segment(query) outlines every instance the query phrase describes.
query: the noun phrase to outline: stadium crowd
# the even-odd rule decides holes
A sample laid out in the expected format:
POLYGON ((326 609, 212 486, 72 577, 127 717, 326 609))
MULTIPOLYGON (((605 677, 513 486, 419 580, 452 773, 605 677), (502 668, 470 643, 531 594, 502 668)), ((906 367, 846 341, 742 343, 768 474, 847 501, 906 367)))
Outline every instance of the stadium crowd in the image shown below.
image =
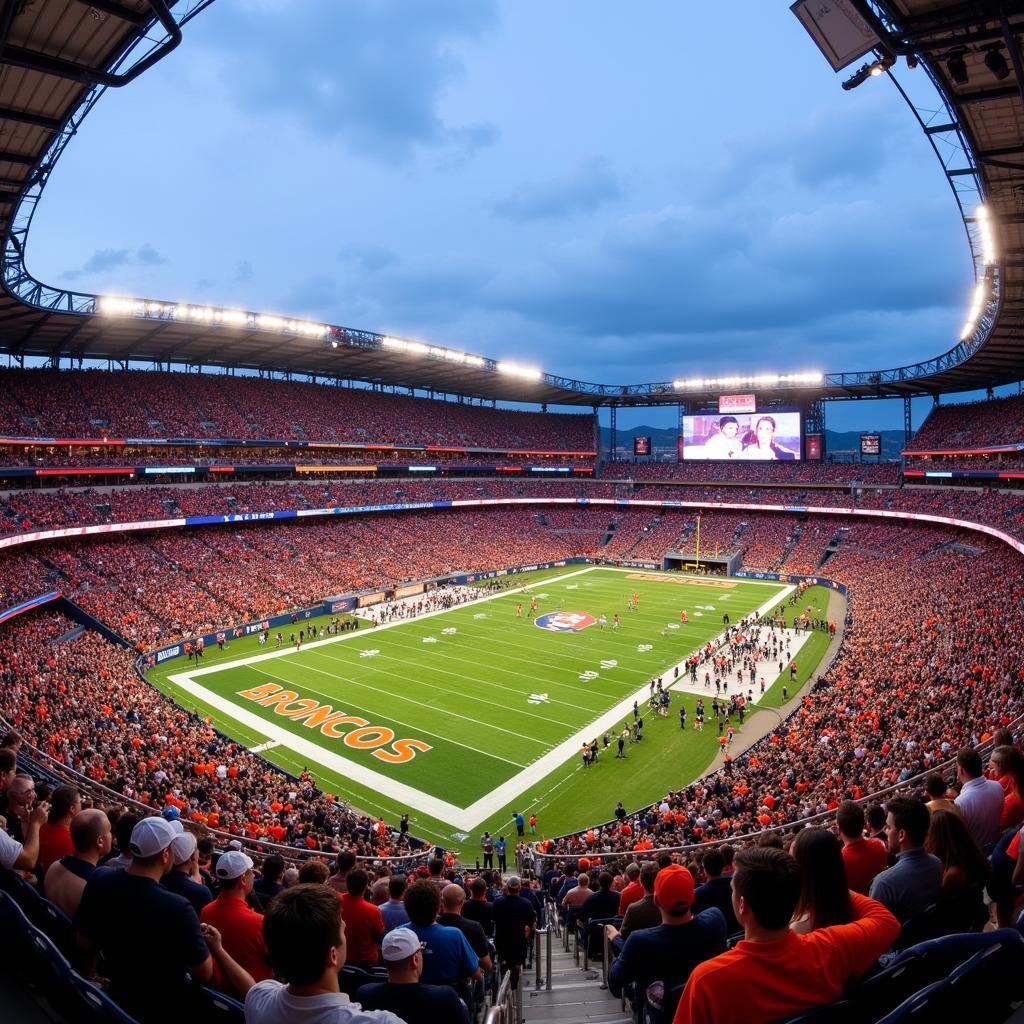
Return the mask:
POLYGON ((974 450, 990 446, 1013 444, 1024 441, 1024 396, 1019 395, 972 403, 944 404, 934 407, 916 435, 907 446, 907 451, 948 450, 974 450))
POLYGON ((523 412, 319 384, 200 373, 73 371, 0 369, 0 390, 6 397, 0 405, 0 434, 11 437, 94 438, 224 438, 281 440, 310 439, 372 443, 443 445, 543 451, 593 451, 594 421, 593 415, 523 412))

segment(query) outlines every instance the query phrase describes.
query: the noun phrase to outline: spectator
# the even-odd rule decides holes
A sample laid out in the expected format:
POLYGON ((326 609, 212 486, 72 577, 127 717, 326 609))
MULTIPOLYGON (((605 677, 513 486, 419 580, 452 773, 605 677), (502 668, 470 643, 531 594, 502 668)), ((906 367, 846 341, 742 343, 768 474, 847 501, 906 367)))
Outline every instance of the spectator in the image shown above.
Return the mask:
POLYGON ((469 1024, 470 1018, 466 1006, 453 989, 447 986, 420 983, 423 966, 423 946, 411 929, 400 927, 386 934, 382 947, 382 957, 388 969, 388 982, 364 984, 357 992, 357 1000, 366 1011, 380 1010, 390 1011, 407 1024, 469 1024))
POLYGON ((438 923, 443 926, 456 928, 462 933, 478 958, 480 968, 486 976, 492 971, 493 967, 489 944, 482 926, 476 921, 464 917, 463 913, 466 896, 464 888, 456 884, 447 884, 441 893, 441 912, 438 918, 438 923))
POLYGON ((322 883, 308 884, 298 883, 271 900, 263 924, 266 947, 276 975, 285 981, 266 980, 254 985, 245 997, 245 1024, 303 1024, 308 1021, 329 1024, 404 1024, 394 1013, 381 1010, 364 1011, 339 989, 339 973, 345 962, 345 930, 338 894, 322 883))
POLYGON ((685 983, 696 965, 726 950, 726 924, 724 916, 717 907, 709 907, 696 916, 692 913, 695 895, 695 883, 690 871, 678 865, 670 865, 659 872, 655 880, 654 897, 663 922, 659 926, 631 933, 609 970, 608 985, 613 995, 620 996, 624 985, 632 983, 638 991, 645 992, 647 1000, 667 1017, 674 1007, 665 1004, 666 995, 674 988, 685 983))
POLYGON ((86 884, 102 858, 109 852, 112 842, 112 836, 109 818, 102 810, 88 809, 77 814, 71 822, 70 831, 74 852, 64 856, 50 866, 45 875, 43 888, 46 898, 59 907, 70 919, 74 919, 86 884))
POLYGON ((384 923, 385 934, 390 931, 408 922, 409 918, 404 905, 404 897, 407 887, 407 880, 405 874, 395 874, 388 879, 388 900, 379 907, 384 923))
POLYGON ((871 803, 865 810, 865 838, 876 839, 887 846, 888 840, 886 829, 886 823, 887 817, 884 805, 877 803, 871 803))
POLYGON ((727 935, 732 935, 740 929, 732 907, 731 888, 731 876, 725 875, 725 859, 721 850, 712 848, 703 855, 701 863, 706 881, 696 889, 693 911, 695 915, 710 907, 718 907, 726 919, 727 935))
POLYGON ((867 895, 874 878, 888 866, 888 850, 886 844, 876 839, 864 837, 866 822, 862 807, 853 801, 843 801, 837 810, 836 820, 839 836, 842 842, 842 855, 849 889, 862 895, 867 895))
POLYGON ((980 903, 982 889, 988 880, 989 872, 989 862, 969 831, 960 815, 954 812, 939 810, 932 814, 924 848, 939 859, 942 869, 939 895, 944 898, 953 896, 962 891, 973 888, 977 889, 980 903))
POLYGON ((198 863, 199 859, 197 839, 193 833, 185 832, 175 836, 171 844, 171 860, 173 867, 162 879, 163 886, 172 892, 184 897, 191 904, 197 915, 201 917, 202 909, 214 899, 208 886, 199 881, 198 863))
POLYGON ((853 914, 841 843, 834 833, 823 828, 808 827, 799 832, 792 843, 790 851, 799 866, 802 880, 800 897, 790 929, 799 934, 806 934, 821 928, 847 924, 853 919, 853 914))
POLYGON ((139 815, 128 812, 120 814, 113 828, 115 846, 105 861, 101 861, 101 866, 116 869, 125 868, 131 865, 132 859, 130 844, 133 831, 135 827, 141 819, 139 815))
POLYGON ((493 904, 487 900, 488 888, 485 879, 477 875, 469 884, 470 898, 463 906, 462 913, 466 919, 475 921, 481 925, 486 936, 490 939, 494 934, 494 911, 493 904))
POLYGON ((677 1024, 767 1024, 836 1000, 850 980, 860 977, 895 940, 900 924, 882 905, 858 894, 850 894, 855 919, 849 924, 820 929, 800 936, 788 928, 802 891, 800 870, 794 859, 783 851, 763 846, 740 851, 736 856, 733 882, 735 911, 746 937, 732 949, 695 967, 688 980, 673 1020, 677 1024))
POLYGON ((170 845, 177 833, 162 817, 145 817, 135 825, 129 842, 133 863, 125 869, 95 872, 85 886, 75 923, 83 952, 89 959, 89 976, 93 973, 96 955, 101 952, 112 998, 142 1024, 171 1024, 180 1020, 180 1006, 186 990, 186 972, 202 985, 214 980, 214 960, 223 978, 234 990, 244 994, 253 983, 251 977, 224 951, 217 929, 201 925, 188 901, 158 884, 171 862, 170 845))
POLYGON ((7 788, 9 818, 7 828, 17 824, 20 841, 14 838, 6 831, 0 828, 0 867, 32 871, 39 859, 39 830, 47 820, 50 808, 45 802, 34 805, 35 789, 31 779, 26 776, 16 776, 7 788))
POLYGON ((576 877, 576 884, 567 891, 560 902, 561 907, 574 916, 571 920, 578 915, 584 903, 591 894, 589 873, 583 872, 576 877))
POLYGON ((344 894, 348 891, 346 881, 347 874, 355 867, 357 860, 356 855, 351 849, 343 849, 337 854, 335 874, 330 875, 328 882, 338 893, 344 894))
POLYGON ((941 773, 933 772, 928 775, 925 780, 925 789, 929 799, 926 806, 931 814, 939 810, 943 810, 960 813, 954 801, 948 797, 949 790, 945 778, 941 773))
POLYGON ((630 904, 643 898, 644 891, 639 879, 641 871, 640 865, 632 861, 625 869, 626 884, 621 891, 617 911, 619 916, 624 916, 630 904))
POLYGON ((957 755, 957 775, 962 784, 961 791, 955 802, 974 838, 983 849, 990 849, 999 836, 999 824, 1003 811, 1004 791, 997 781, 984 778, 981 757, 974 748, 963 748, 957 755))
POLYGON ((263 901, 267 902, 283 890, 282 878, 285 871, 285 862, 283 858, 275 853, 265 858, 260 874, 253 885, 253 892, 263 901))
POLYGON ((297 884, 329 884, 330 870, 322 860, 314 860, 305 862, 298 871, 297 884))
MULTIPOLYGON (((659 870, 657 864, 647 860, 641 867, 639 880, 644 894, 641 900, 631 903, 623 917, 622 925, 617 937, 615 928, 609 925, 609 936, 614 944, 618 941, 615 951, 619 952, 622 944, 632 932, 657 926, 662 922, 661 914, 654 897, 655 881, 659 870)), ((696 908, 696 897, 695 900, 695 913, 699 912, 696 908)))
POLYGON ((505 894, 494 902, 495 947, 499 960, 516 972, 524 964, 536 921, 536 914, 530 902, 521 896, 521 880, 517 875, 511 875, 506 879, 505 894))
POLYGON ((17 757, 15 751, 7 747, 0 746, 0 816, 5 815, 8 807, 7 798, 7 791, 17 775, 17 757))
MULTIPOLYGON (((233 959, 257 982, 266 980, 273 975, 263 934, 263 917, 250 908, 246 901, 253 888, 255 878, 253 861, 244 853, 232 850, 220 856, 215 869, 220 891, 216 899, 206 905, 200 915, 201 923, 215 927, 222 936, 224 947, 233 959)), ((245 992, 229 989, 230 993, 242 998, 245 992)))
POLYGON ((50 810, 47 821, 40 829, 39 842, 40 846, 39 857, 40 872, 44 874, 51 864, 63 857, 75 853, 70 830, 70 825, 74 816, 81 811, 81 794, 77 787, 69 785, 60 785, 53 790, 50 799, 50 810))
POLYGON ((1004 801, 999 823, 999 832, 1021 824, 1024 820, 1024 754, 1016 747, 1009 744, 995 747, 992 753, 990 763, 994 775, 1004 792, 1004 801))
POLYGON ((913 798, 897 797, 886 803, 887 819, 886 831, 889 851, 896 858, 893 866, 878 874, 871 885, 869 895, 889 909, 903 925, 938 899, 943 870, 939 859, 926 851, 924 845, 930 822, 930 817, 923 803, 913 798))
POLYGON ((436 886, 430 879, 418 879, 408 887, 405 903, 410 923, 404 927, 411 929, 424 945, 422 979, 430 984, 446 984, 455 988, 469 1006, 472 1002, 470 982, 482 976, 478 958, 460 930, 439 925, 436 920, 440 906, 440 895, 436 886))
POLYGON ((367 873, 360 868, 354 868, 346 872, 345 880, 347 891, 340 896, 343 917, 346 925, 347 961, 359 967, 373 967, 379 962, 378 949, 386 931, 380 909, 365 898, 368 881, 367 873))
POLYGON ((585 924, 595 920, 617 916, 620 895, 612 890, 613 875, 607 871, 601 871, 598 880, 598 890, 592 893, 584 902, 578 914, 579 921, 585 924))

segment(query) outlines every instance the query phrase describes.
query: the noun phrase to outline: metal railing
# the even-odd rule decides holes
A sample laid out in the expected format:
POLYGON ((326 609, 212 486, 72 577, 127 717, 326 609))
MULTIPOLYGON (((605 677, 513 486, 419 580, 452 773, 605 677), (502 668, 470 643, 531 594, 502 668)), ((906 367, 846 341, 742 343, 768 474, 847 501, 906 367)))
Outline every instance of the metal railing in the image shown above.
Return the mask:
POLYGON ((539 992, 542 988, 550 991, 552 987, 552 927, 549 923, 546 927, 535 929, 534 939, 535 990, 539 992), (541 949, 542 943, 545 947, 544 958, 544 972, 542 975, 541 956, 541 949))
POLYGON ((522 990, 524 969, 520 967, 513 967, 506 971, 498 990, 494 1003, 489 1010, 485 1018, 485 1024, 521 1024, 523 1018, 522 1014, 523 1006, 523 994, 522 990))

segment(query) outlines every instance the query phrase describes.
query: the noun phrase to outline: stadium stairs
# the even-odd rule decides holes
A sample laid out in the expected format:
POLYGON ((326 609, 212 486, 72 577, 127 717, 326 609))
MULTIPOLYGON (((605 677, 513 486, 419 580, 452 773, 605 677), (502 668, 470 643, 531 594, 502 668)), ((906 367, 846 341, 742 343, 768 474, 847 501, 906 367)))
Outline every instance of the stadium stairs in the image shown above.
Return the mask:
MULTIPOLYGON (((535 967, 524 974, 523 1002, 523 1020, 530 1024, 632 1024, 633 1018, 628 1008, 624 1009, 621 1000, 614 998, 602 984, 602 961, 587 962, 581 949, 575 948, 571 932, 566 950, 564 931, 551 933, 550 989, 546 987, 547 981, 544 941, 549 937, 542 934, 539 951, 541 986, 537 987, 535 967)), ((553 904, 549 906, 548 921, 554 919, 553 904)))

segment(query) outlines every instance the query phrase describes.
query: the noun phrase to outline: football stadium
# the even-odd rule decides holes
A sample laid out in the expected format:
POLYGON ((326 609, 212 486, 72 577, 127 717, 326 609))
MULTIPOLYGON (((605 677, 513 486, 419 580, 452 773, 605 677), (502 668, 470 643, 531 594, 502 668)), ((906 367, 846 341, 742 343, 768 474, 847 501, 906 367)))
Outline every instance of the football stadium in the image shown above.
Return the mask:
POLYGON ((507 3, 240 5, 224 0, 11 0, 0 13, 0 1015, 10 1022, 446 1024, 879 1022, 1024 1019, 1024 50, 1024 3, 938 0, 743 3, 727 36, 714 11, 608 10, 536 10, 507 3), (704 80, 691 128, 724 135, 634 151, 635 126, 671 137, 677 96, 643 97, 672 33, 684 25, 704 80), (332 255, 345 281, 322 273, 320 242, 376 225, 395 248, 354 242, 332 255), (638 65, 615 84, 588 78, 614 45, 638 65), (746 218, 731 191, 749 187, 777 222, 746 218), (540 183, 545 158, 563 151, 574 172, 540 183), (537 75, 509 84, 525 38, 537 75), (537 84, 546 60, 558 65, 564 97, 537 84), (226 231, 216 211, 233 202, 251 222, 226 231), (581 129, 597 131, 612 156, 590 157, 581 129), (646 209, 602 220, 644 188, 646 209), (692 157, 713 183, 682 186, 692 157), (626 261, 642 251, 653 261, 632 281, 626 261), (188 276, 176 279, 167 252, 184 252, 188 276), (715 287, 714 330, 697 326, 715 287), (797 130, 817 88, 829 99, 797 130), (268 208, 294 204, 285 231, 268 208), (114 221, 132 243, 107 249, 114 221), (759 84, 775 121, 764 134, 759 84), (735 112, 737 79, 751 109, 735 112), (912 184, 882 181, 895 165, 912 184))

